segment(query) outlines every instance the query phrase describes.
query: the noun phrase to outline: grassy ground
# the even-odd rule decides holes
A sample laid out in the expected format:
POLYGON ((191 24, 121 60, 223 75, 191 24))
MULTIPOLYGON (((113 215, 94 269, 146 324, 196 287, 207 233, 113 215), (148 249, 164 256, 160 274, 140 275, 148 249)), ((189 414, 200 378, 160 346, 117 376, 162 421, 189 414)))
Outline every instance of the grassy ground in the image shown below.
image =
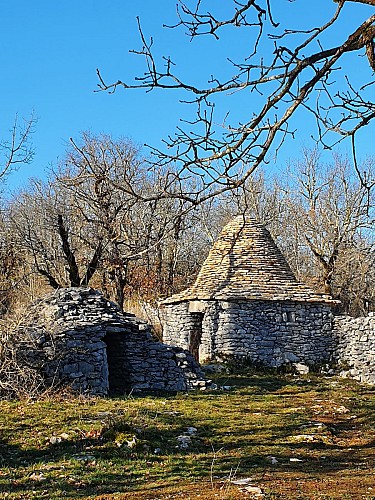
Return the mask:
POLYGON ((174 396, 134 397, 114 399, 57 398, 34 402, 0 402, 0 498, 95 499, 232 499, 249 498, 284 499, 375 499, 375 388, 358 385, 354 382, 330 378, 254 376, 240 376, 220 382, 234 386, 230 391, 202 392, 174 396), (189 432, 191 441, 183 448, 184 439, 178 437, 189 432), (234 482, 248 478, 241 486, 234 482))

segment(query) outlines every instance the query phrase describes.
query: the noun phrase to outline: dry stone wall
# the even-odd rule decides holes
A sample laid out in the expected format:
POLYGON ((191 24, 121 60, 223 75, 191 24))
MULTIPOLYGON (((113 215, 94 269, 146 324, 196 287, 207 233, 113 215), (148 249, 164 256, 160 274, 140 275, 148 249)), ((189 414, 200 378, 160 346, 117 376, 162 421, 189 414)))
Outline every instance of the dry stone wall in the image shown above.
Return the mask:
POLYGON ((336 316, 334 319, 333 335, 336 345, 335 358, 339 365, 345 368, 341 373, 344 376, 348 376, 367 383, 375 384, 375 313, 373 312, 366 317, 356 318, 345 316, 336 316))
MULTIPOLYGON (((243 358, 266 366, 277 367, 287 363, 304 363, 310 365, 330 361, 334 351, 334 342, 331 334, 332 324, 332 315, 330 306, 326 304, 296 302, 266 301, 205 301, 202 313, 201 335, 199 353, 199 360, 218 360, 229 357, 243 358)), ((165 321, 163 339, 165 343, 189 349, 191 342, 191 331, 196 328, 196 321, 193 314, 189 311, 189 302, 182 302, 164 306, 164 315, 165 321)))
POLYGON ((20 329, 20 342, 16 351, 19 363, 33 367, 44 374, 47 386, 57 383, 69 385, 73 390, 90 394, 105 395, 109 393, 123 394, 132 391, 181 391, 206 386, 203 373, 191 354, 178 347, 168 346, 154 340, 146 323, 129 314, 123 314, 115 304, 106 300, 100 292, 87 288, 71 288, 59 290, 33 304, 30 309, 20 329))
POLYGON ((346 370, 341 374, 353 377, 362 382, 375 383, 375 314, 371 313, 367 318, 333 317, 329 304, 308 303, 290 301, 236 300, 187 301, 163 305, 164 325, 164 344, 153 340, 148 324, 129 314, 123 314, 115 304, 106 300, 102 294, 89 288, 60 289, 31 305, 20 328, 18 346, 14 351, 18 363, 34 369, 43 374, 47 385, 64 384, 79 392, 93 395, 124 394, 133 391, 183 391, 207 386, 203 372, 191 353, 198 354, 200 360, 224 360, 230 357, 245 358, 257 364, 274 367, 292 363, 311 365, 334 361, 346 370))
MULTIPOLYGON (((366 383, 375 384, 375 313, 370 313, 367 317, 355 318, 344 316, 333 316, 329 305, 316 303, 265 301, 201 301, 201 330, 199 356, 200 361, 233 358, 245 358, 256 364, 272 367, 277 367, 292 363, 311 366, 328 363, 338 366, 338 371, 343 376, 351 377, 366 383)), ((191 349, 191 337, 197 326, 197 313, 192 313, 190 303, 186 301, 181 303, 164 305, 164 342, 171 345, 178 345, 185 349, 191 349)))

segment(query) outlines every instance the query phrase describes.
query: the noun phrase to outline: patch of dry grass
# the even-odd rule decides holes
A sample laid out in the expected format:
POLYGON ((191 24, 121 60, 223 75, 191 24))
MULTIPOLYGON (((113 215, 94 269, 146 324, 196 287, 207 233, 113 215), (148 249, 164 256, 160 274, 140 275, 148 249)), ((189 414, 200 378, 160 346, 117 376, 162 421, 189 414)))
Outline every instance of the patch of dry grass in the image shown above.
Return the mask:
POLYGON ((266 499, 375 499, 375 421, 375 388, 360 386, 352 381, 329 378, 301 378, 289 376, 238 376, 219 382, 232 385, 233 389, 227 392, 202 392, 178 395, 112 399, 56 398, 33 402, 0 402, 0 498, 97 499, 219 499, 256 498, 248 492, 259 488, 266 499), (249 477, 247 493, 231 481, 249 477), (183 448, 181 436, 187 436, 187 446, 183 448))

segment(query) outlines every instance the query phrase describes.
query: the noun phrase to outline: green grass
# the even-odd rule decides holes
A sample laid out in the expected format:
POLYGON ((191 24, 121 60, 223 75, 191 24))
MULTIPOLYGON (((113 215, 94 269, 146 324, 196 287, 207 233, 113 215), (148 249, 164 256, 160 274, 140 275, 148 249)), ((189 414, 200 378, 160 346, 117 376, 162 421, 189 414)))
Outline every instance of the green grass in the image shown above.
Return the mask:
POLYGON ((230 391, 202 392, 164 396, 133 397, 112 399, 56 398, 32 402, 0 402, 0 498, 46 498, 50 499, 107 498, 151 499, 156 498, 246 498, 237 486, 229 480, 252 477, 251 485, 261 487, 265 499, 335 499, 375 499, 374 462, 375 420, 375 388, 359 386, 355 382, 333 378, 304 378, 289 376, 253 376, 236 376, 219 382, 234 386, 230 391), (187 449, 181 449, 177 439, 189 426, 197 429, 187 449))

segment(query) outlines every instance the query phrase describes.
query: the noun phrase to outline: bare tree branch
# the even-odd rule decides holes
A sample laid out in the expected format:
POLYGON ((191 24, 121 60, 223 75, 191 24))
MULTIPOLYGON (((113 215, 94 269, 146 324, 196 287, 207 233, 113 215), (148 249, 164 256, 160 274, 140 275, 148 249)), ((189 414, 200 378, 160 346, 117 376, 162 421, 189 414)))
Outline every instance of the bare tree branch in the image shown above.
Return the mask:
MULTIPOLYGON (((344 1, 352 2, 357 3, 367 4, 373 6, 375 6, 375 0, 341 0, 342 3, 344 3, 344 1)), ((333 0, 338 3, 340 0, 333 0)))
MULTIPOLYGON (((295 132, 290 127, 291 118, 300 108, 309 112, 316 120, 319 141, 326 147, 330 147, 368 125, 375 116, 375 104, 365 97, 366 84, 357 91, 346 77, 347 87, 345 91, 342 71, 338 65, 348 53, 366 54, 370 69, 374 69, 375 14, 369 17, 347 36, 345 41, 334 46, 322 47, 323 35, 335 26, 349 0, 340 0, 335 12, 325 24, 305 31, 280 27, 271 14, 271 1, 257 0, 242 1, 232 0, 233 14, 222 20, 212 12, 203 10, 203 1, 197 1, 193 9, 182 1, 178 2, 177 15, 178 21, 171 28, 183 26, 191 38, 212 34, 218 41, 221 28, 232 26, 253 31, 253 42, 248 57, 241 62, 232 62, 235 74, 224 79, 212 76, 204 88, 181 79, 170 57, 163 57, 163 69, 154 55, 153 39, 147 40, 138 18, 138 25, 142 49, 131 51, 145 58, 146 72, 132 83, 119 80, 114 83, 107 83, 98 69, 99 91, 115 92, 119 87, 126 89, 179 89, 192 98, 181 101, 196 105, 195 118, 178 127, 175 135, 165 139, 165 149, 151 148, 152 157, 150 163, 156 166, 174 165, 178 176, 196 179, 195 193, 178 193, 188 201, 195 204, 244 184, 257 167, 267 161, 268 153, 278 150, 288 135, 294 136, 295 132), (248 100, 253 95, 258 95, 253 111, 244 116, 243 121, 233 124, 215 120, 217 96, 229 96, 235 92, 243 92, 248 100), (265 62, 270 55, 269 39, 275 43, 270 61, 265 62), (332 142, 333 133, 340 137, 332 142), (307 37, 301 42, 303 33, 307 37)), ((374 6, 374 0, 358 0, 357 2, 374 6)), ((165 186, 164 196, 177 196, 165 186)))
POLYGON ((23 124, 20 126, 17 115, 10 132, 10 139, 0 142, 0 181, 15 168, 20 164, 25 163, 30 163, 32 160, 34 155, 34 151, 30 143, 30 137, 33 131, 36 120, 33 114, 28 120, 24 120, 23 124))

